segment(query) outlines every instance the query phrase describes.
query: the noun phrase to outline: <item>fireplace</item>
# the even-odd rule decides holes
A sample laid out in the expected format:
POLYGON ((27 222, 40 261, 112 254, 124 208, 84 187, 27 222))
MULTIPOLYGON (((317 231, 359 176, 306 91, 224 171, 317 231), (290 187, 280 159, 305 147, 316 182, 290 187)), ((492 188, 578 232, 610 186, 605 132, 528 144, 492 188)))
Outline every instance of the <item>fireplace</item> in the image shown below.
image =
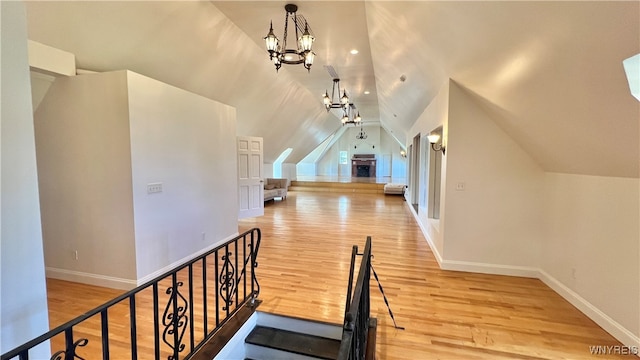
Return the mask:
POLYGON ((375 154, 355 154, 352 158, 352 177, 376 177, 376 163, 375 154))
POLYGON ((370 177, 370 165, 357 165, 357 169, 356 174, 357 177, 370 177))

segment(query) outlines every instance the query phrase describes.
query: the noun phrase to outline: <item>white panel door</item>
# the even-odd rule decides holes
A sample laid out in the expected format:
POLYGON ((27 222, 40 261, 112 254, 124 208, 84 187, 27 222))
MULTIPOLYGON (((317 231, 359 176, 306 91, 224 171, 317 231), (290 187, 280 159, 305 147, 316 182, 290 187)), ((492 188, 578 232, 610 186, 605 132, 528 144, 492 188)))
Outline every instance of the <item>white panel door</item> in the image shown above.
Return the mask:
POLYGON ((238 218, 241 219, 249 217, 261 216, 264 214, 263 181, 263 139, 258 137, 248 137, 240 136, 237 138, 239 189, 239 211, 238 218))

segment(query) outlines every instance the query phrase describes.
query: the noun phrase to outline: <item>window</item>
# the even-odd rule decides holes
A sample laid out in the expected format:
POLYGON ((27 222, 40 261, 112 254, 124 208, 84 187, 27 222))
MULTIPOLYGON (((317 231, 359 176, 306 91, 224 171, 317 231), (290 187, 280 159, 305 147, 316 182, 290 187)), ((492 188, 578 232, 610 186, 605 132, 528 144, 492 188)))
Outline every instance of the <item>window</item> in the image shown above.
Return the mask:
POLYGON ((348 152, 346 151, 340 151, 339 154, 339 163, 343 165, 346 164, 348 164, 348 152))

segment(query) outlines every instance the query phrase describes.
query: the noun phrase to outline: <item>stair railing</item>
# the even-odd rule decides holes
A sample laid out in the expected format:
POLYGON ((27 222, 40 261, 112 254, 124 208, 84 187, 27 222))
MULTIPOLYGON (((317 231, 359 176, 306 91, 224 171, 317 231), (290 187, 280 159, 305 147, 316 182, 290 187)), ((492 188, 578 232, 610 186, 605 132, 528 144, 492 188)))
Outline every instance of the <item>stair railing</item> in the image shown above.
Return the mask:
POLYGON ((153 352, 155 360, 164 359, 173 360, 186 359, 195 352, 243 306, 254 306, 260 291, 260 286, 256 278, 257 256, 261 239, 261 229, 253 228, 229 241, 74 319, 2 355, 0 360, 18 359, 29 360, 30 351, 37 346, 51 340, 52 347, 56 346, 55 336, 64 336, 64 348, 54 353, 49 360, 58 360, 127 358, 120 347, 117 354, 110 353, 110 343, 122 343, 122 339, 110 338, 109 326, 130 328, 128 354, 132 360, 136 360, 139 352, 147 355, 153 352), (139 334, 138 316, 142 319, 153 318, 152 336, 145 330, 139 334), (110 319, 110 314, 123 315, 115 321, 110 319), (150 292, 152 296, 152 307, 142 302, 148 302, 150 292), (142 340, 148 340, 144 345, 142 340))
POLYGON ((351 266, 347 296, 347 307, 346 305, 341 345, 338 357, 339 360, 360 360, 365 359, 370 317, 370 277, 371 255, 371 237, 368 235, 365 245, 363 253, 359 254, 357 246, 353 246, 351 266), (353 298, 350 299, 356 255, 361 255, 362 257, 358 274, 353 293, 353 298))

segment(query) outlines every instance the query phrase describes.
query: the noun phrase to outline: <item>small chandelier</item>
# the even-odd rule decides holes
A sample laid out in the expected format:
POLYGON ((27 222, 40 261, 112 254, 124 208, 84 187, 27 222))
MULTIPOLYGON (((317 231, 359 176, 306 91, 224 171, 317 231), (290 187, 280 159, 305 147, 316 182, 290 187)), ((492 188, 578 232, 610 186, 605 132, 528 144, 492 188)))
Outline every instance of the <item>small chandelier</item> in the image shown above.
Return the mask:
POLYGON ((340 96, 340 83, 339 85, 340 79, 338 78, 333 78, 332 94, 330 98, 329 96, 327 90, 323 96, 323 102, 327 111, 333 108, 341 108, 345 110, 350 105, 349 98, 346 93, 346 90, 343 90, 342 96, 338 99, 336 98, 340 96))
POLYGON ((349 106, 344 109, 343 116, 341 119, 341 122, 343 126, 349 124, 355 124, 353 125, 361 124, 362 120, 361 116, 360 116, 359 112, 355 113, 355 107, 352 103, 349 106))
POLYGON ((281 45, 278 38, 274 35, 272 21, 269 32, 265 38, 266 48, 273 63, 278 71, 282 64, 290 64, 288 65, 302 64, 309 72, 316 54, 312 50, 312 44, 315 39, 311 32, 308 24, 305 18, 301 15, 296 15, 297 5, 291 4, 285 5, 286 14, 283 41, 281 45), (289 16, 293 19, 295 30, 295 37, 297 40, 297 49, 287 49, 287 42, 288 26, 289 16))
POLYGON ((356 135, 356 139, 361 140, 363 140, 367 139, 367 135, 364 131, 361 123, 361 128, 360 132, 356 135))

